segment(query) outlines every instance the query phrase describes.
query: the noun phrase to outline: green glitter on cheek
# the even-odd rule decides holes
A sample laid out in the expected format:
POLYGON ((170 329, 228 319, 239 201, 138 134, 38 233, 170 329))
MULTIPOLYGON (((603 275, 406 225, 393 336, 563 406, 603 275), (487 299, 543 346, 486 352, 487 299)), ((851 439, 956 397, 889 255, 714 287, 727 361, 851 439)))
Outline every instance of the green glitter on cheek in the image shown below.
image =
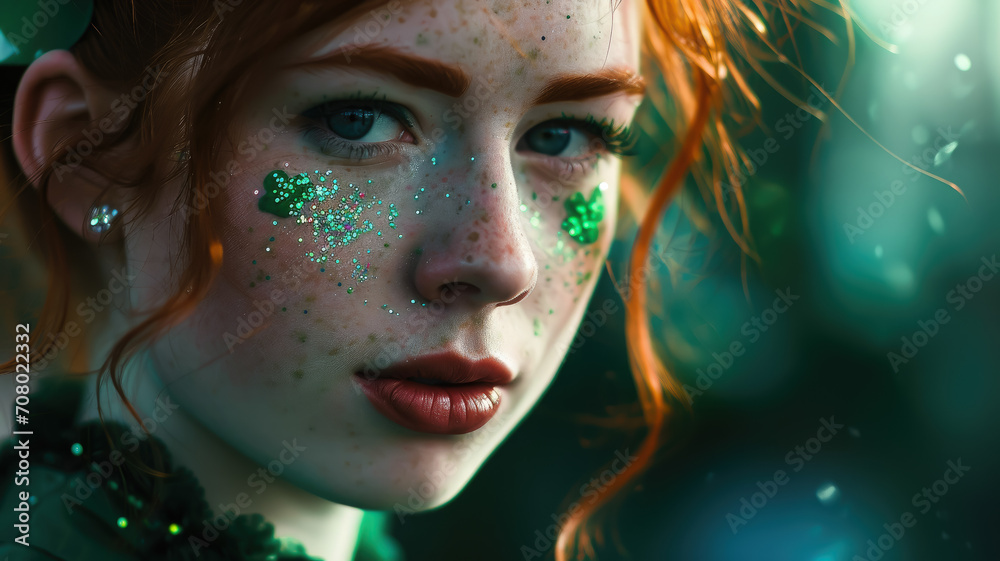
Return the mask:
MULTIPOLYGON (((308 245, 304 254, 309 261, 322 264, 329 260, 340 263, 334 254, 335 250, 358 240, 361 235, 374 230, 377 236, 382 236, 382 230, 375 227, 373 220, 386 220, 386 225, 393 229, 397 227, 395 220, 400 214, 394 203, 383 205, 383 201, 363 190, 361 184, 338 184, 338 179, 330 179, 331 171, 323 173, 316 170, 314 176, 304 172, 290 178, 283 170, 273 170, 263 180, 264 193, 258 201, 258 207, 261 211, 283 218, 294 218, 296 223, 311 226, 311 236, 307 234, 293 237, 299 244, 308 245), (368 213, 369 218, 364 217, 367 211, 374 211, 374 216, 368 213)), ((354 268, 350 277, 358 282, 363 282, 369 278, 369 262, 353 259, 354 268)), ((369 179, 364 187, 370 188, 373 180, 369 179)), ((279 221, 272 221, 276 227, 279 221)), ((365 254, 371 254, 370 248, 365 254)))
POLYGON ((590 244, 596 242, 599 236, 599 226, 604 214, 604 208, 602 191, 607 188, 607 183, 603 182, 594 189, 588 201, 581 193, 574 193, 563 203, 567 213, 567 218, 562 222, 562 227, 573 239, 582 244, 590 244))

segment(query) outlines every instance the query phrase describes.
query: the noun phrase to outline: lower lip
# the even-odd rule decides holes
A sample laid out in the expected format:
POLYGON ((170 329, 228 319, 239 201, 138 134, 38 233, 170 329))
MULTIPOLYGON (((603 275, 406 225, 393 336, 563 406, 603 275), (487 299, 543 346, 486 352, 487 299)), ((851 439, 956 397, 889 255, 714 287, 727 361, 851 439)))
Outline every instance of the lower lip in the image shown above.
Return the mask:
POLYGON ((495 416, 500 402, 500 394, 495 384, 473 383, 457 385, 432 385, 399 379, 379 378, 371 379, 358 375, 361 387, 368 399, 378 411, 391 420, 402 426, 415 431, 438 434, 464 434, 477 430, 495 416))

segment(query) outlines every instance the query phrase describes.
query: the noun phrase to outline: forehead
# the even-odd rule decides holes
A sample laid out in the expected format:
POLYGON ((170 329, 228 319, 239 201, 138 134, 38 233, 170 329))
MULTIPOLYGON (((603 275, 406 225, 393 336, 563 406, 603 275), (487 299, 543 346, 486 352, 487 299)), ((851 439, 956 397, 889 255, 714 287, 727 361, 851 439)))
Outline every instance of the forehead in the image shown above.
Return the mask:
POLYGON ((607 67, 626 67, 638 71, 639 35, 634 1, 630 0, 523 0, 518 2, 462 0, 392 0, 381 4, 375 3, 346 26, 339 21, 310 50, 310 55, 319 56, 338 50, 380 45, 396 47, 413 54, 459 66, 471 74, 486 74, 503 79, 518 77, 519 81, 546 80, 554 74, 592 72, 607 67))

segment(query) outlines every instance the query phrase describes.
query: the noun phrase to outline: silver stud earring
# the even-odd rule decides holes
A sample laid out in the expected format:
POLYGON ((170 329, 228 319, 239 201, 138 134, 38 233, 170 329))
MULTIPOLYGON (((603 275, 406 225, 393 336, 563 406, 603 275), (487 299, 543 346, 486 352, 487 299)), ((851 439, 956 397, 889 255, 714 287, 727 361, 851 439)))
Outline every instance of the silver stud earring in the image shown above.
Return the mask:
POLYGON ((92 232, 97 233, 102 233, 110 229, 112 221, 119 213, 117 209, 107 205, 95 205, 90 209, 89 218, 89 226, 92 232))

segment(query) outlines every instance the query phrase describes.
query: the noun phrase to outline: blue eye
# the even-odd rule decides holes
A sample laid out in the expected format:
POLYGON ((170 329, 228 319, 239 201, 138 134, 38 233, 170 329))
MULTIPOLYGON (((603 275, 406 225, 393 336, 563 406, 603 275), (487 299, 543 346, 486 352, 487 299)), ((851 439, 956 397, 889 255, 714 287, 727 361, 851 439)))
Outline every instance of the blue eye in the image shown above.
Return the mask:
POLYGON ((413 123, 403 114, 403 110, 395 105, 380 102, 346 103, 327 104, 319 109, 317 117, 336 137, 346 140, 371 143, 398 140, 407 132, 407 126, 413 123))
POLYGON ((532 128, 524 135, 525 146, 529 149, 536 152, 547 155, 554 156, 561 154, 570 143, 572 132, 570 128, 562 124, 554 122, 547 122, 532 128))
POLYGON ((615 126, 613 120, 598 120, 591 116, 581 119, 568 116, 564 117, 543 122, 529 129, 518 141, 516 149, 523 152, 528 151, 545 156, 566 159, 578 159, 592 156, 601 152, 608 152, 618 155, 630 155, 635 144, 635 136, 627 126, 615 126))
POLYGON ((574 119, 563 118, 546 121, 529 129, 521 138, 515 148, 519 151, 528 151, 545 156, 560 158, 576 158, 587 157, 598 151, 602 151, 605 147, 603 143, 596 145, 592 142, 600 138, 598 131, 587 122, 574 119))
POLYGON ((417 144, 412 130, 416 125, 408 110, 397 104, 379 100, 341 100, 326 102, 302 114, 311 121, 305 128, 306 137, 316 145, 321 151, 329 156, 357 161, 371 160, 396 153, 402 144, 417 144))
POLYGON ((357 140, 365 136, 371 129, 376 120, 377 115, 372 109, 361 107, 349 107, 330 114, 326 116, 327 125, 333 133, 343 138, 350 140, 357 140))

